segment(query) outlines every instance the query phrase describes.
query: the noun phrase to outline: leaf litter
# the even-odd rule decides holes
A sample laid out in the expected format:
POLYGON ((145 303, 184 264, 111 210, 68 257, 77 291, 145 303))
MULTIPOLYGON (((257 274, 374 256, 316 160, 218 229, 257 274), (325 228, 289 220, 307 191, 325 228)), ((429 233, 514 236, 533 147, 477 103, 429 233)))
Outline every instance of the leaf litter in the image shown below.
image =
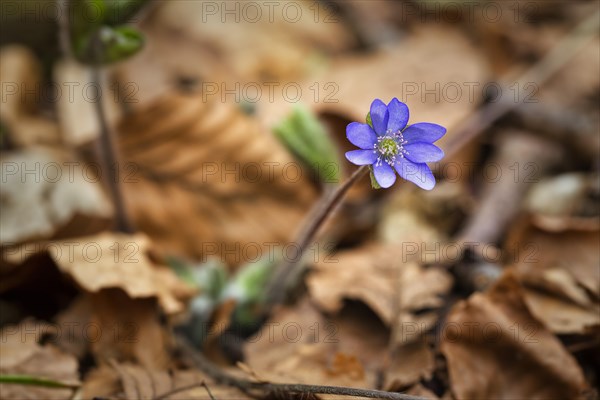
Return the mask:
MULTIPOLYGON (((512 72, 539 59, 592 9, 585 3, 553 10, 544 5, 523 12, 537 23, 503 19, 494 25, 478 14, 474 20, 458 18, 455 23, 424 23, 419 13, 432 5, 429 1, 356 3, 334 1, 336 24, 319 24, 309 19, 293 25, 279 15, 274 22, 234 23, 214 19, 201 25, 204 2, 170 2, 153 7, 135 24, 148 38, 142 53, 104 71, 116 84, 136 84, 135 102, 112 95, 107 102, 110 124, 118 133, 124 199, 139 233, 117 233, 106 230, 113 211, 101 179, 34 183, 10 172, 19 163, 76 163, 75 177, 93 163, 93 142, 100 131, 92 105, 79 97, 72 101, 16 101, 9 95, 2 108, 2 224, 0 376, 32 377, 63 383, 68 389, 0 383, 2 399, 62 399, 104 397, 112 399, 210 399, 249 398, 247 394, 191 366, 179 352, 175 333, 206 295, 204 286, 183 277, 168 259, 174 255, 193 271, 206 269, 210 258, 220 260, 232 274, 249 263, 248 245, 263 256, 270 243, 289 243, 314 202, 329 190, 270 131, 292 112, 292 102, 264 97, 257 102, 222 100, 221 93, 207 94, 220 85, 292 83, 304 93, 305 110, 318 118, 344 154, 344 124, 362 120, 372 98, 404 97, 418 121, 435 120, 450 128, 440 147, 454 141, 460 132, 452 129, 490 100, 490 93, 439 99, 425 89, 505 80, 512 72), (265 165, 274 165, 274 178, 224 179, 210 170, 265 165), (29 289, 50 272, 50 298, 33 297, 29 289), (304 173, 293 184, 282 172, 292 163, 304 173), (74 244, 98 253, 58 253, 74 244), (398 14, 407 3, 416 14, 398 14), (44 302, 61 305, 55 311, 41 306, 44 302)), ((598 381, 594 351, 599 342, 600 291, 597 166, 594 161, 597 125, 597 37, 539 90, 539 105, 522 107, 438 165, 439 184, 434 192, 422 194, 403 186, 392 193, 372 193, 358 186, 320 237, 336 244, 333 254, 308 263, 292 302, 261 315, 259 296, 242 310, 243 299, 230 300, 226 290, 213 290, 202 321, 215 335, 201 345, 219 368, 251 383, 329 385, 396 391, 431 399, 596 398, 598 381), (510 136, 516 128, 561 147, 565 157, 542 171, 519 192, 506 227, 488 226, 500 240, 481 244, 493 252, 473 253, 453 240, 481 205, 490 176, 480 174, 500 148, 498 137, 510 136), (495 270, 488 287, 477 290, 463 282, 456 266, 483 264, 495 270), (551 125, 536 113, 554 116, 551 125)), ((2 46, 2 82, 41 88, 43 67, 31 50, 21 45, 2 46)), ((50 80, 89 84, 92 68, 56 59, 50 80)), ((303 15, 312 15, 315 4, 299 1, 303 15)), ((291 398, 292 393, 269 393, 273 397, 291 398)), ((347 165, 340 165, 342 177, 352 172, 347 165)))

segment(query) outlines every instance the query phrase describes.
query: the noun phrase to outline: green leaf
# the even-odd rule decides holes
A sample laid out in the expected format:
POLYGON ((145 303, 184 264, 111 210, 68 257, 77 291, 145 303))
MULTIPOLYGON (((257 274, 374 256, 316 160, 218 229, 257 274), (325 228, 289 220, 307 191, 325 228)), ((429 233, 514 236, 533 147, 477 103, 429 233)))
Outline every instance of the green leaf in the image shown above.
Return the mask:
POLYGON ((16 384, 34 386, 38 386, 52 388, 66 388, 75 389, 80 387, 80 384, 68 383, 34 376, 26 375, 6 375, 0 374, 0 383, 9 384, 16 384))
POLYGON ((211 299, 216 300, 220 299, 220 298, 229 278, 229 275, 224 264, 216 260, 210 260, 202 264, 195 274, 200 289, 209 295, 211 299))
POLYGON ((73 0, 70 4, 69 16, 70 20, 70 36, 73 53, 81 61, 89 64, 100 63, 105 64, 123 60, 138 52, 143 46, 144 42, 143 35, 134 28, 116 24, 127 21, 147 0, 123 1, 114 0, 110 1, 98 0, 73 0))
POLYGON ((276 263, 268 257, 255 262, 246 264, 239 269, 237 273, 227 286, 223 292, 223 300, 232 299, 236 299, 236 308, 233 316, 234 324, 245 327, 253 326, 257 322, 260 317, 259 312, 265 299, 266 288, 276 263))
POLYGON ((69 17, 69 25, 72 49, 77 58, 82 60, 91 55, 90 50, 90 46, 91 40, 102 25, 105 18, 106 7, 103 0, 74 0, 70 2, 69 17))
POLYGON ((293 111, 277 125, 274 128, 274 133, 285 146, 302 162, 316 173, 320 181, 327 183, 337 183, 340 179, 340 163, 339 154, 335 145, 324 127, 312 112, 305 107, 300 105, 295 107, 293 111))
POLYGON ((275 263, 267 257, 258 261, 246 264, 240 268, 223 292, 224 298, 235 298, 240 303, 252 303, 261 301, 264 294, 264 290, 270 276, 275 263))
POLYGON ((182 260, 175 257, 166 257, 167 264, 176 274, 179 278, 195 288, 200 289, 200 296, 207 296, 212 300, 218 300, 228 280, 228 273, 224 264, 214 259, 210 259, 203 263, 194 265, 190 265, 182 260))
POLYGON ((371 116, 369 111, 366 116, 366 123, 372 128, 373 128, 371 116))
POLYGON ((167 264, 179 278, 191 286, 195 288, 199 287, 198 283, 195 277, 194 272, 191 266, 187 264, 178 258, 169 256, 165 259, 167 264))
POLYGON ((127 26, 120 26, 116 27, 103 27, 100 32, 100 40, 102 44, 103 53, 101 60, 104 63, 111 63, 123 60, 135 54, 143 47, 144 41, 143 35, 135 29, 127 26))

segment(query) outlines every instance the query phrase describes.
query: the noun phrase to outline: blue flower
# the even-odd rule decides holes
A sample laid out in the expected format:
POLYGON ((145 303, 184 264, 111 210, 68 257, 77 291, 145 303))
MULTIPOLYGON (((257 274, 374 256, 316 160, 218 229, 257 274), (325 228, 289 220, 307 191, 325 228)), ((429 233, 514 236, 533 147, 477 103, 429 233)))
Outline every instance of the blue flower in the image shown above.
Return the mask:
POLYGON ((395 170, 404 179, 412 182, 424 189, 431 190, 435 185, 435 179, 427 163, 440 161, 445 153, 433 143, 442 137, 446 132, 445 128, 439 125, 431 123, 417 123, 407 127, 409 112, 408 106, 394 97, 387 106, 381 100, 377 99, 372 102, 370 110, 371 124, 353 122, 348 125, 346 130, 348 140, 361 149, 347 152, 345 157, 355 165, 371 165, 375 179, 381 187, 387 188, 393 185, 396 179, 395 170))

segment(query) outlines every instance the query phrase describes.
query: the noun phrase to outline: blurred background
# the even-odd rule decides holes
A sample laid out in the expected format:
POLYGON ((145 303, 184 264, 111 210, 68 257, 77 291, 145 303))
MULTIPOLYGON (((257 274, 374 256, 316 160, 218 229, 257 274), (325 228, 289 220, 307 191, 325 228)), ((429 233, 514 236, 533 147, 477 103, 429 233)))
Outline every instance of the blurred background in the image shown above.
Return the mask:
POLYGON ((1 161, 0 396, 7 399, 170 398, 191 399, 210 398, 204 383, 217 399, 244 398, 248 395, 216 378, 182 356, 176 337, 184 337, 219 369, 245 381, 345 386, 403 392, 427 398, 550 399, 597 398, 600 312, 599 182, 600 17, 598 1, 306 0, 268 1, 0 0, 1 161), (278 265, 297 256, 296 238, 317 204, 355 170, 343 153, 354 148, 344 136, 347 123, 364 120, 373 99, 389 102, 395 96, 408 105, 412 122, 436 122, 449 130, 437 144, 447 153, 443 161, 431 165, 438 183, 429 193, 404 180, 388 190, 372 189, 368 175, 356 184, 303 258, 285 291, 285 304, 273 307, 265 297, 278 265))

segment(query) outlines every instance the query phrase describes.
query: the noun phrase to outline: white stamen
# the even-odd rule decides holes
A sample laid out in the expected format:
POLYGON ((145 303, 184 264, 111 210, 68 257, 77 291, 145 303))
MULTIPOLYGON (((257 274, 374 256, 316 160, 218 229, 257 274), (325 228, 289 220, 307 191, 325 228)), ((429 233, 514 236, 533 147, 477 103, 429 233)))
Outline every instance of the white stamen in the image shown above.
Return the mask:
POLYGON ((380 166, 383 160, 392 167, 395 164, 398 156, 402 158, 409 154, 407 150, 404 149, 404 145, 408 142, 404 139, 401 131, 392 132, 392 130, 388 129, 385 135, 377 137, 377 143, 373 144, 374 152, 378 155, 376 165, 380 166))

